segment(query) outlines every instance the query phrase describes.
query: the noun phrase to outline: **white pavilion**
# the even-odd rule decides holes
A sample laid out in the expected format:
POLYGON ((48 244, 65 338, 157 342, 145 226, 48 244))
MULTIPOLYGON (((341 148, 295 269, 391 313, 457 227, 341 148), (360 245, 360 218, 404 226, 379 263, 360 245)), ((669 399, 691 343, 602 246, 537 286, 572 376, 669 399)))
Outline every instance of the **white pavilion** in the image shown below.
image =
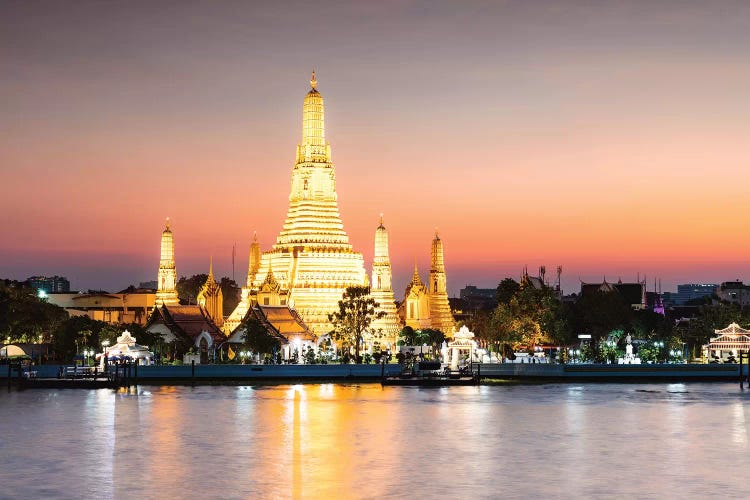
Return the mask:
POLYGON ((743 329, 736 323, 731 323, 727 328, 715 330, 716 337, 711 337, 709 343, 703 346, 703 353, 705 358, 710 359, 715 356, 722 360, 726 359, 731 355, 738 359, 740 350, 750 350, 750 330, 743 329))

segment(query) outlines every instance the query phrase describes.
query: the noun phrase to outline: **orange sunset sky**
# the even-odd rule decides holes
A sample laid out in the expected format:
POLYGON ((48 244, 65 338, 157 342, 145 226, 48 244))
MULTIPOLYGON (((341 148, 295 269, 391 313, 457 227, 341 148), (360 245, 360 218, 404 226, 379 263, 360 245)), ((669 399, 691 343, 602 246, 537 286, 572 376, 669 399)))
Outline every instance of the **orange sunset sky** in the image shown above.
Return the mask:
POLYGON ((172 217, 179 275, 206 272, 211 254, 217 274, 232 276, 232 245, 237 243, 236 280, 244 283, 249 242, 255 230, 265 250, 273 244, 286 215, 291 167, 301 134, 301 107, 313 67, 326 103, 326 131, 335 162, 341 214, 351 242, 371 266, 374 228, 382 211, 390 236, 396 295, 399 299, 416 259, 424 278, 429 268, 430 243, 436 226, 444 242, 450 295, 469 283, 492 288, 503 278, 546 264, 549 276, 562 264, 564 292, 578 292, 579 280, 635 280, 638 274, 661 279, 664 291, 680 283, 750 279, 748 205, 750 142, 750 3, 738 1, 507 1, 291 2, 45 2, 1 1, 0 8, 0 173, 2 177, 0 277, 23 279, 35 274, 66 275, 75 289, 101 288, 113 291, 156 278, 160 235, 166 216, 172 217))

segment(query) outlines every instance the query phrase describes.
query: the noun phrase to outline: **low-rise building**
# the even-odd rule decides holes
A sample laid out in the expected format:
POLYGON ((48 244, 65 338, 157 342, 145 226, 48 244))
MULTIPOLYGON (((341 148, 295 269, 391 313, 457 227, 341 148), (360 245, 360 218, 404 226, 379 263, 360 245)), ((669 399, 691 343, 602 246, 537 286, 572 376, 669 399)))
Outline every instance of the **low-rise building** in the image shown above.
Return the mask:
POLYGON ((55 293, 49 294, 46 300, 50 303, 63 308, 72 316, 87 316, 92 319, 114 324, 120 324, 135 323, 143 325, 147 322, 150 312, 154 308, 156 294, 152 291, 142 291, 137 290, 133 293, 109 293, 105 292, 87 293, 55 293))

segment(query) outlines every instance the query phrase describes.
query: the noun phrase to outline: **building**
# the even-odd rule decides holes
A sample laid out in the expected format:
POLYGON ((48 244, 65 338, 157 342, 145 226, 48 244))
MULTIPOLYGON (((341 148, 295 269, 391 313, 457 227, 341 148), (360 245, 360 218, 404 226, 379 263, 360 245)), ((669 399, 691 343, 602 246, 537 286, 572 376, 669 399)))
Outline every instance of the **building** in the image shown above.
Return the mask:
POLYGON ((299 362, 302 362, 302 356, 305 350, 312 349, 317 352, 318 348, 317 344, 318 338, 308 327, 297 312, 287 306, 275 305, 261 305, 255 304, 248 311, 240 327, 235 329, 228 342, 238 344, 244 343, 247 330, 245 326, 249 320, 254 319, 264 326, 268 334, 280 339, 282 359, 287 360, 297 354, 299 362))
POLYGON ((629 283, 624 283, 620 280, 616 283, 610 283, 605 280, 600 283, 587 283, 581 282, 581 296, 598 292, 611 293, 617 293, 621 295, 625 303, 635 310, 639 310, 646 309, 647 305, 646 284, 645 280, 641 282, 629 283))
POLYGON ((215 324, 221 328, 224 322, 223 311, 223 294, 220 286, 215 280, 212 270, 212 258, 210 262, 208 277, 206 281, 201 288, 197 295, 196 300, 197 304, 204 308, 215 324))
POLYGON ((288 305, 296 310, 309 328, 317 335, 328 333, 331 328, 327 315, 335 311, 346 287, 365 286, 368 282, 362 254, 354 250, 348 239, 338 210, 335 171, 331 156, 331 149, 325 138, 323 99, 317 88, 314 72, 310 82, 311 87, 303 101, 302 139, 296 150, 296 162, 292 170, 290 200, 286 219, 273 247, 263 253, 255 240, 251 247, 247 278, 240 303, 227 319, 224 331, 236 328, 252 305, 258 302, 258 297, 270 276, 277 285, 280 305, 288 305))
POLYGON ((704 359, 708 361, 726 361, 735 362, 739 357, 739 353, 750 350, 750 330, 744 329, 737 324, 733 322, 727 328, 714 330, 716 337, 711 337, 708 343, 702 347, 704 359))
POLYGON ((750 286, 745 285, 742 281, 736 280, 738 281, 723 282, 716 290, 716 294, 719 300, 737 304, 743 306, 750 305, 750 286))
POLYGON ((199 305, 177 305, 157 304, 152 313, 146 326, 147 331, 160 334, 164 342, 175 346, 171 353, 176 359, 193 347, 200 355, 200 362, 204 363, 213 358, 216 352, 227 339, 227 338, 204 308, 199 305))
POLYGON ((497 305, 497 288, 481 289, 472 285, 468 285, 459 291, 459 297, 463 302, 463 308, 469 311, 483 309, 494 309, 497 305))
POLYGON ((39 276, 35 276, 29 277, 26 281, 30 287, 38 291, 42 291, 47 294, 56 293, 70 293, 70 283, 68 279, 64 277, 55 275, 51 277, 39 276))
POLYGON ((133 293, 108 293, 104 292, 88 293, 62 293, 50 294, 47 298, 48 302, 63 308, 67 311, 70 316, 87 316, 92 319, 114 324, 123 324, 136 323, 142 325, 146 323, 150 313, 155 305, 156 294, 151 291, 137 290, 133 293))
POLYGON ((677 287, 677 293, 673 296, 669 297, 675 305, 686 305, 690 300, 700 299, 713 296, 719 287, 717 284, 679 284, 677 287))
POLYGON ((431 248, 431 266, 428 286, 423 283, 416 265, 412 279, 406 288, 404 298, 399 310, 399 314, 404 325, 417 329, 431 328, 442 331, 446 336, 451 337, 455 331, 455 321, 452 314, 447 292, 447 281, 444 263, 443 243, 436 231, 431 248))
POLYGON ((375 232, 374 254, 371 279, 371 295, 378 305, 377 310, 385 313, 384 317, 374 320, 370 329, 375 332, 375 336, 369 335, 366 341, 377 349, 378 347, 387 349, 396 344, 400 327, 392 284, 392 270, 389 258, 389 250, 388 233, 383 222, 383 217, 381 213, 380 223, 375 232))
POLYGON ((170 228, 170 221, 167 217, 165 229, 162 234, 160 247, 161 253, 157 281, 156 303, 159 305, 178 305, 179 301, 176 289, 177 275, 176 271, 173 234, 170 228))

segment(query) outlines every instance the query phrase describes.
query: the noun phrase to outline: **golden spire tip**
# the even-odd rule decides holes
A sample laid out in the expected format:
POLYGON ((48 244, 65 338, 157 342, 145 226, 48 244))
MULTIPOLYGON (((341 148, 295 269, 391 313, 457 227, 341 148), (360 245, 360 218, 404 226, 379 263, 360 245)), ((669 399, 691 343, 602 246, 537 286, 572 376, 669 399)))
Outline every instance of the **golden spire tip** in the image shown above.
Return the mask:
POLYGON ((312 71, 310 82, 310 84, 312 89, 316 89, 317 82, 314 68, 312 71))

